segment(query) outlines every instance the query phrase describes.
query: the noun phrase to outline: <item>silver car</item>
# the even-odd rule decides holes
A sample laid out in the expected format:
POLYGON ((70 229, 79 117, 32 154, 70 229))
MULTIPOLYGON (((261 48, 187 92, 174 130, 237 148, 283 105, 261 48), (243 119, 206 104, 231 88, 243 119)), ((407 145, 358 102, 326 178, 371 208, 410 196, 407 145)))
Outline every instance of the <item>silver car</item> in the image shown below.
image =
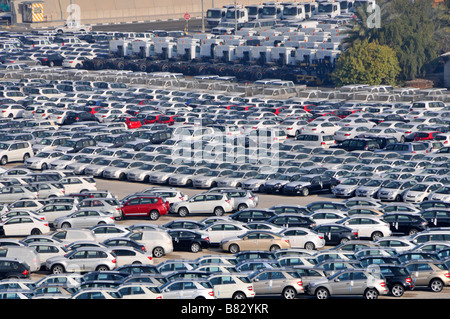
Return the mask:
POLYGON ((402 195, 403 200, 404 202, 415 203, 419 203, 423 201, 428 199, 429 195, 443 186, 443 184, 435 182, 423 182, 415 185, 405 191, 402 195))
POLYGON ((159 171, 151 173, 149 177, 149 182, 152 184, 165 184, 171 178, 169 177, 175 176, 180 173, 189 168, 191 167, 187 166, 184 166, 186 165, 180 166, 170 165, 159 171))
POLYGON ((355 196, 355 193, 356 189, 363 185, 371 179, 366 177, 361 178, 354 177, 346 179, 332 189, 332 193, 333 193, 335 197, 351 197, 355 196))
POLYGON ((99 161, 85 167, 84 174, 91 176, 98 177, 104 176, 103 175, 104 170, 111 166, 113 166, 117 164, 122 161, 122 160, 115 158, 104 158, 99 161))
POLYGON ((108 167, 103 170, 102 178, 113 179, 125 180, 127 179, 127 175, 130 170, 135 169, 141 167, 144 163, 145 162, 137 161, 122 161, 118 163, 117 163, 113 166, 108 167))
POLYGON ((160 171, 168 165, 164 163, 145 163, 145 164, 137 168, 130 170, 127 175, 127 179, 130 181, 135 181, 148 183, 149 181, 149 177, 152 172, 156 172, 160 171))
POLYGON ((193 185, 193 180, 204 175, 210 171, 208 168, 198 168, 192 167, 194 168, 189 168, 180 173, 169 178, 168 183, 173 186, 183 186, 192 187, 193 185))
POLYGON ((331 296, 340 295, 359 295, 363 296, 367 299, 376 299, 380 295, 385 295, 389 292, 385 281, 380 274, 373 273, 366 270, 343 270, 329 277, 325 277, 320 279, 311 281, 308 286, 307 294, 316 296, 317 299, 326 299, 331 296))
POLYGON ((85 247, 77 249, 71 251, 65 255, 52 257, 46 260, 46 269, 50 270, 52 274, 59 274, 67 272, 69 273, 74 272, 106 271, 113 270, 117 267, 117 261, 115 256, 107 249, 95 247, 85 247))
POLYGON ((226 170, 207 170, 209 171, 201 176, 200 176, 193 179, 193 187, 196 188, 207 188, 216 187, 219 180, 224 177, 231 175, 233 172, 233 170, 224 169, 226 170))
POLYGON ((299 294, 304 292, 303 282, 299 274, 293 269, 287 269, 279 268, 277 269, 261 269, 250 274, 249 278, 253 284, 254 291, 256 296, 265 295, 280 295, 286 299, 294 299, 299 294))
POLYGON ((376 197, 381 200, 386 201, 393 201, 402 202, 402 193, 406 190, 414 186, 417 182, 413 180, 401 181, 403 180, 391 180, 389 183, 381 187, 377 192, 376 197))
POLYGON ((110 213, 88 208, 86 209, 81 209, 67 216, 59 217, 55 219, 53 223, 55 228, 89 228, 96 225, 103 224, 115 224, 114 216, 110 213))
POLYGON ((278 173, 260 173, 255 176, 243 182, 242 187, 244 189, 253 191, 258 192, 262 190, 262 186, 269 180, 278 178, 281 175, 278 173))

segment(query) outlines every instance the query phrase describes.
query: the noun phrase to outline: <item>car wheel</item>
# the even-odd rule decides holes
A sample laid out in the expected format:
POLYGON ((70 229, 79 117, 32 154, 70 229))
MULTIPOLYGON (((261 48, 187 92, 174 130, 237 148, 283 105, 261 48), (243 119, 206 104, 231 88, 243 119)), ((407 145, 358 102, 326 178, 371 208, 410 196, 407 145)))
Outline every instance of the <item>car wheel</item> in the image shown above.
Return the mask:
POLYGON ((192 251, 190 252, 197 253, 202 250, 200 244, 198 243, 192 243, 191 246, 190 250, 192 251))
POLYGON ((414 235, 419 231, 417 229, 413 228, 411 228, 408 233, 410 236, 413 235, 414 235))
POLYGON ((99 221, 97 225, 105 225, 106 223, 104 221, 100 221, 100 223, 99 221))
POLYGON ((181 207, 178 211, 178 215, 181 217, 186 217, 188 214, 189 213, 187 208, 183 207, 181 207))
POLYGON ((365 291, 364 296, 367 299, 377 299, 378 297, 378 291, 376 289, 370 288, 365 291))
POLYGON ((49 64, 50 67, 54 67, 55 63, 54 65, 54 61, 50 61, 49 64))
POLYGON ((235 254, 239 252, 240 250, 239 246, 236 244, 231 244, 228 249, 228 250, 231 254, 235 254))
POLYGON ((122 172, 119 176, 119 180, 122 181, 126 180, 126 175, 123 173, 122 172))
POLYGON ((401 202, 402 200, 402 199, 401 195, 397 195, 395 199, 396 202, 401 202))
POLYGON ((317 299, 328 299, 329 297, 329 291, 325 288, 321 287, 316 290, 315 295, 317 299))
POLYGON ((245 204, 239 204, 237 210, 239 211, 247 208, 249 207, 245 204))
POLYGON ((314 250, 315 248, 315 244, 312 242, 307 242, 304 247, 306 248, 304 249, 310 250, 314 250))
POLYGON ((48 167, 46 163, 43 163, 41 166, 41 170, 46 170, 48 167))
POLYGON ((6 156, 3 156, 0 161, 1 165, 6 165, 8 162, 8 160, 6 156))
POLYGON ((109 268, 108 267, 104 265, 101 265, 97 267, 96 270, 97 271, 109 271, 109 268))
POLYGON ((26 160, 30 158, 30 156, 27 152, 26 154, 24 154, 23 158, 23 162, 27 161, 26 160))
POLYGON ((276 245, 272 245, 270 248, 271 253, 272 252, 280 249, 280 246, 276 245))
POLYGON ((400 284, 396 284, 392 287, 391 292, 391 294, 395 297, 399 297, 403 296, 405 288, 400 284))
POLYGON ((65 270, 63 266, 59 264, 52 266, 51 270, 52 274, 61 274, 65 272, 65 270))
POLYGON ((309 194, 309 189, 306 187, 305 186, 302 190, 301 194, 303 195, 301 196, 308 196, 309 194))
POLYGON ((155 247, 152 252, 153 257, 158 258, 160 258, 164 256, 164 249, 161 247, 155 247))
POLYGON ((344 243, 348 242, 350 240, 347 238, 342 238, 340 241, 341 244, 344 243))
POLYGON ((192 180, 188 180, 186 183, 186 187, 192 188, 193 187, 193 183, 192 180))
POLYGON ((214 214, 217 216, 223 216, 224 214, 224 209, 221 207, 216 207, 214 210, 214 214))
POLYGON ((444 287, 442 280, 438 279, 432 279, 430 283, 430 289, 434 292, 441 292, 443 289, 443 285, 444 287))
POLYGON ((246 295, 242 292, 237 292, 233 294, 232 299, 247 299, 246 295))
POLYGON ((42 233, 40 229, 36 228, 34 228, 33 230, 32 228, 31 235, 41 235, 42 233))
POLYGON ((66 222, 62 224, 61 227, 62 228, 71 228, 71 227, 70 223, 66 222))
POLYGON ((292 287, 287 287, 283 289, 282 295, 284 298, 285 299, 293 299, 295 298, 297 294, 295 289, 292 287))
POLYGON ((372 241, 374 241, 378 239, 383 237, 383 234, 380 232, 378 231, 374 231, 376 232, 372 233, 371 237, 372 241))
POLYGON ((152 210, 151 212, 150 210, 149 216, 151 220, 158 220, 160 216, 160 213, 156 210, 152 210))

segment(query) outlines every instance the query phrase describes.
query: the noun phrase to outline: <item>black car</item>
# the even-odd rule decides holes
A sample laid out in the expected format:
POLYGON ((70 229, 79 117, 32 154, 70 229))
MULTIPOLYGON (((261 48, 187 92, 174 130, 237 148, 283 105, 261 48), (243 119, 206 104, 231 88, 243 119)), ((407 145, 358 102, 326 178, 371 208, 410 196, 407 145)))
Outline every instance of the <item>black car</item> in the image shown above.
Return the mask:
POLYGON ((129 273, 113 270, 114 271, 93 271, 89 272, 84 275, 83 276, 83 281, 104 280, 122 280, 130 275, 129 274, 129 273))
POLYGON ((132 264, 129 264, 118 267, 115 271, 122 273, 128 273, 129 275, 150 274, 159 274, 159 271, 156 265, 133 264, 132 264))
POLYGON ((306 205, 306 208, 311 212, 313 212, 317 210, 326 210, 343 211, 347 210, 347 206, 344 204, 339 202, 325 201, 316 201, 306 205))
POLYGON ((411 260, 423 259, 434 260, 438 260, 440 259, 437 253, 432 252, 416 251, 405 251, 407 252, 402 252, 396 255, 396 257, 401 261, 399 262, 404 263, 411 260))
POLYGON ((277 205, 269 208, 269 209, 274 211, 276 214, 289 213, 302 214, 306 215, 310 214, 310 212, 306 207, 293 205, 277 205))
POLYGON ((18 278, 19 280, 20 278, 29 279, 30 277, 30 267, 25 263, 20 262, 16 260, 4 257, 3 257, 1 258, 0 259, 0 279, 18 278))
POLYGON ((398 143, 399 142, 396 137, 391 137, 385 136, 387 137, 381 136, 367 136, 364 138, 369 139, 376 141, 378 144, 380 149, 384 149, 388 144, 398 143))
POLYGON ((347 151, 353 151, 357 150, 372 151, 378 149, 380 149, 380 147, 376 140, 365 138, 353 138, 345 140, 341 143, 339 143, 335 145, 330 146, 330 148, 339 148, 343 149, 347 151))
POLYGON ((79 152, 85 148, 88 147, 92 147, 97 145, 97 143, 94 139, 90 138, 72 138, 74 139, 69 139, 64 142, 65 143, 58 147, 57 148, 56 150, 60 150, 65 152, 68 153, 75 153, 79 152))
POLYGON ((80 122, 86 122, 91 121, 99 123, 101 121, 93 114, 88 112, 82 111, 77 112, 73 111, 72 112, 68 112, 66 117, 64 120, 63 125, 69 125, 80 122))
POLYGON ((341 225, 335 224, 329 224, 325 225, 319 225, 313 229, 318 233, 323 233, 325 241, 325 245, 338 245, 346 242, 350 240, 358 240, 358 232, 353 230, 350 228, 341 225))
POLYGON ((390 264, 397 264, 397 265, 401 263, 399 258, 395 256, 381 256, 374 255, 370 256, 365 256, 358 258, 358 259, 363 267, 365 268, 371 265, 390 264))
POLYGON ((231 219, 237 221, 243 222, 260 221, 265 221, 272 217, 276 216, 277 215, 274 211, 265 209, 259 209, 247 208, 249 209, 244 209, 237 212, 231 215, 230 216, 231 219))
POLYGON ((273 252, 263 251, 242 251, 235 254, 234 255, 236 262, 236 264, 243 261, 248 260, 256 260, 260 259, 271 260, 276 260, 276 256, 273 252))
POLYGON ((210 247, 210 243, 208 237, 196 231, 192 230, 181 230, 169 230, 168 232, 172 238, 173 247, 174 251, 190 251, 195 253, 210 247))
POLYGON ((416 233, 427 229, 428 221, 419 214, 411 213, 385 213, 382 218, 382 220, 389 224, 393 236, 398 235, 402 236, 407 235, 411 235, 416 233))
POLYGON ((426 210, 430 208, 435 208, 450 209, 450 202, 447 202, 439 200, 424 200, 424 201, 418 204, 421 210, 426 210))
POLYGON ((421 212, 422 217, 426 219, 428 223, 428 227, 432 228, 435 227, 450 227, 450 209, 433 208, 429 208, 421 212))
POLYGON ((143 245, 131 239, 127 238, 109 238, 102 242, 105 245, 109 247, 115 246, 119 246, 132 247, 134 248, 145 252, 146 250, 145 245, 143 245))
POLYGON ((177 271, 173 272, 166 276, 166 279, 169 281, 179 279, 191 279, 189 278, 196 279, 204 279, 210 276, 211 274, 212 273, 206 271, 186 270, 179 270, 181 271, 177 271))
POLYGON ((283 194, 292 195, 301 194, 302 196, 306 196, 312 193, 327 192, 331 192, 332 188, 339 184, 339 181, 336 179, 325 175, 317 174, 308 174, 301 177, 294 182, 290 182, 283 187, 283 194))
POLYGON ((62 66, 62 63, 65 58, 61 55, 57 53, 53 54, 50 54, 46 56, 45 55, 40 57, 38 57, 38 61, 42 64, 41 65, 53 67, 54 66, 62 66))
POLYGON ((204 227, 205 225, 199 222, 193 221, 189 221, 185 220, 183 221, 177 220, 173 220, 166 224, 165 224, 161 226, 168 229, 200 229, 204 227))
POLYGON ((403 296, 405 290, 413 290, 414 287, 410 273, 405 266, 397 265, 382 264, 378 266, 382 274, 390 293, 395 297, 399 297, 403 296))
POLYGON ((278 226, 285 227, 303 227, 313 229, 316 225, 315 221, 310 217, 296 214, 282 214, 271 217, 266 221, 269 223, 271 223, 278 226))

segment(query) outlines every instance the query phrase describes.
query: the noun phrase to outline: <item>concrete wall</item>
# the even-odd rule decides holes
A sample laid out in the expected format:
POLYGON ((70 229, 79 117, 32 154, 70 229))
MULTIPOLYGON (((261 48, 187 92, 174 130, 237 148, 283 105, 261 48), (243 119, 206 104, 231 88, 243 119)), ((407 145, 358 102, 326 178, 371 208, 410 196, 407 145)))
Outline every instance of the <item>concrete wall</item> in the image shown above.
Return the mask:
MULTIPOLYGON (((202 7, 202 0, 98 0, 72 0, 72 3, 78 5, 81 10, 81 22, 86 24, 95 23, 107 23, 175 19, 182 19, 185 13, 189 13, 192 18, 201 17, 202 7)), ((67 9, 71 2, 70 0, 43 0, 44 4, 44 15, 47 22, 60 22, 65 21, 69 16, 67 9)), ((204 12, 214 4, 214 7, 221 7, 221 6, 235 3, 231 0, 203 0, 204 12)), ((258 3, 258 1, 250 0, 243 0, 236 2, 241 5, 248 5, 258 3)), ((15 3, 20 3, 20 0, 15 3)))

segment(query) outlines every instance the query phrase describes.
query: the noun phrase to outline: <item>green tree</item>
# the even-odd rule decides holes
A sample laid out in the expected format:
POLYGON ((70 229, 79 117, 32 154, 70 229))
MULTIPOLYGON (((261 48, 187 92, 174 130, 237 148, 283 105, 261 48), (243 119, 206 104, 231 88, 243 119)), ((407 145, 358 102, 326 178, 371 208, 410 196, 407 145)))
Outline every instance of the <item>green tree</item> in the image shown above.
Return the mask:
POLYGON ((395 85, 400 71, 398 60, 396 56, 396 52, 387 46, 381 45, 375 42, 370 42, 367 40, 362 41, 356 40, 349 49, 340 56, 337 62, 336 67, 331 77, 334 83, 338 86, 357 83, 360 84, 377 85, 384 84, 395 85))

